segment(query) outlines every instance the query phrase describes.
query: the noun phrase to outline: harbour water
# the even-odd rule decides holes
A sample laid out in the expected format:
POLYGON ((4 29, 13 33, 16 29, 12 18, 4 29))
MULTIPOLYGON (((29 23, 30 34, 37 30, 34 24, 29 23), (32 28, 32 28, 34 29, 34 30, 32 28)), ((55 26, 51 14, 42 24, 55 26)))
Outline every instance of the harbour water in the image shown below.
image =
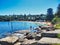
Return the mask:
POLYGON ((39 26, 34 23, 30 22, 18 21, 12 21, 10 22, 0 22, 0 37, 4 36, 2 37, 4 37, 5 34, 14 32, 20 30, 29 30, 31 25, 33 29, 34 28, 39 26))

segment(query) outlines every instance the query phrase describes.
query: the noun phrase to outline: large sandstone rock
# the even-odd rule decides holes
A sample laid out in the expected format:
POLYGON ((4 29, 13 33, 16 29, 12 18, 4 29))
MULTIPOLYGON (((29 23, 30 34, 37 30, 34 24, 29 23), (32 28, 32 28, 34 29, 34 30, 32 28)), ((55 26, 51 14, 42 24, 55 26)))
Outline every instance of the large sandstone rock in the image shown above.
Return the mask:
POLYGON ((8 36, 8 37, 0 39, 0 41, 5 41, 10 43, 14 43, 17 39, 18 41, 18 37, 14 36, 8 36))
POLYGON ((60 43, 60 39, 56 38, 52 38, 44 37, 42 39, 38 41, 38 43, 45 44, 55 44, 55 43, 59 44, 60 43))

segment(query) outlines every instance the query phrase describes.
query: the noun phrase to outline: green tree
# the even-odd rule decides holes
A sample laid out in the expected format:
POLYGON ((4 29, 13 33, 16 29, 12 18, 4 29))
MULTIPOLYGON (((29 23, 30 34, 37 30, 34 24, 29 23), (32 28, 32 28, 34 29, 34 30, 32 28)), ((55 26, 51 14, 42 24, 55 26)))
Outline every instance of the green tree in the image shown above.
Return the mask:
POLYGON ((59 3, 56 14, 55 15, 53 20, 51 21, 57 24, 58 23, 60 23, 60 5, 59 3))
POLYGON ((53 9, 52 8, 48 8, 50 9, 47 9, 47 15, 46 20, 48 21, 52 21, 52 20, 54 17, 53 13, 53 9))
POLYGON ((60 30, 60 4, 59 4, 57 9, 57 13, 56 11, 53 21, 52 19, 52 23, 56 24, 55 25, 55 28, 59 28, 60 30))
POLYGON ((24 14, 24 21, 26 21, 26 14, 24 14))
POLYGON ((59 17, 60 17, 60 3, 57 8, 57 11, 55 15, 59 17))

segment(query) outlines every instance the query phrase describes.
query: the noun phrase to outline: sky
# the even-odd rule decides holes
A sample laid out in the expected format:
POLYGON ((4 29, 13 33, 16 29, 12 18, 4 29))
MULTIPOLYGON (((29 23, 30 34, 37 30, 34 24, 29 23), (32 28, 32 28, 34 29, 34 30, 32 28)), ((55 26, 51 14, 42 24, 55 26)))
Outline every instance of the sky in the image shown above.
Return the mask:
POLYGON ((60 3, 60 0, 0 0, 0 15, 4 15, 17 14, 46 14, 47 12, 48 7, 49 8, 53 8, 54 14, 56 12, 58 4, 60 3))

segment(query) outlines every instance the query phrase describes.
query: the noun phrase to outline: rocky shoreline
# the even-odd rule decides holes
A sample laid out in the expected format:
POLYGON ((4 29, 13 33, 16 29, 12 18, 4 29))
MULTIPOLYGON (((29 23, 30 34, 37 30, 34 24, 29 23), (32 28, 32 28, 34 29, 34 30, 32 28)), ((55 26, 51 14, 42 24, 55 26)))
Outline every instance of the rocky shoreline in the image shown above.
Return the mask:
MULTIPOLYGON (((0 39, 0 43, 1 45, 4 45, 4 42, 6 45, 9 45, 10 44, 10 45, 21 45, 22 43, 23 45, 32 45, 33 43, 35 45, 37 44, 37 45, 40 44, 40 45, 45 45, 46 44, 46 45, 50 45, 54 43, 60 43, 60 39, 56 38, 47 37, 46 36, 44 37, 45 36, 41 37, 41 33, 39 33, 38 34, 34 32, 34 33, 32 33, 30 31, 24 30, 24 31, 18 31, 14 33, 11 35, 4 38, 0 39), (20 32, 22 32, 20 33, 20 32), (27 33, 27 34, 26 33, 27 33)), ((46 31, 43 31, 43 33, 45 33, 45 34, 47 33, 49 34, 54 32, 54 33, 59 33, 60 32, 60 30, 55 30, 55 31, 48 31, 46 32, 46 31)), ((48 35, 47 36, 48 36, 48 35)))

